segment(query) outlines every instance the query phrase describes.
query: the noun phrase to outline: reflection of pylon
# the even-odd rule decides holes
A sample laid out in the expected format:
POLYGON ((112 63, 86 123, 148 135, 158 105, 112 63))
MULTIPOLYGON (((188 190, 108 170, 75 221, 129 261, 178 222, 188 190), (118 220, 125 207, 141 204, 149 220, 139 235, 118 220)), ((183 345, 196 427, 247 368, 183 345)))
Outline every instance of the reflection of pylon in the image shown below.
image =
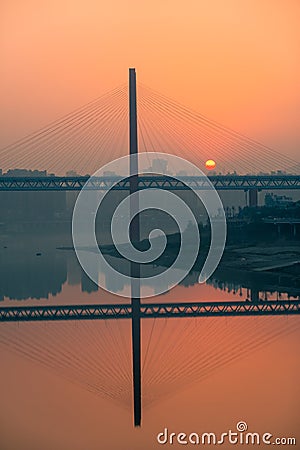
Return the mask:
MULTIPOLYGON (((136 90, 136 77, 135 68, 129 69, 129 133, 130 167, 130 216, 133 217, 130 227, 130 241, 138 243, 140 239, 139 218, 138 213, 139 209, 138 190, 138 149, 137 126, 137 113, 136 90)), ((130 261, 131 283, 131 295, 132 317, 132 346, 133 368, 134 411, 134 426, 141 426, 141 335, 140 312, 140 264, 130 261)))

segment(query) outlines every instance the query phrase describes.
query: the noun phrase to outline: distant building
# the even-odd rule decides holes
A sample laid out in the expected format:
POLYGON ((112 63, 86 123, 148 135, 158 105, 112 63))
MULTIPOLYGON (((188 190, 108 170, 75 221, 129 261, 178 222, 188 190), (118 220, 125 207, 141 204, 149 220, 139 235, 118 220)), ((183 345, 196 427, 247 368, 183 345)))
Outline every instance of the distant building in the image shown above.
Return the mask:
POLYGON ((292 198, 285 195, 277 195, 272 193, 269 193, 265 194, 265 206, 270 207, 279 207, 283 208, 293 203, 293 202, 292 198))
POLYGON ((152 161, 152 166, 149 167, 145 172, 153 173, 162 174, 168 175, 169 173, 167 169, 168 161, 161 158, 157 158, 152 161))
MULTIPOLYGON (((41 221, 56 220, 64 217, 66 212, 66 191, 0 191, 0 198, 1 207, 0 214, 0 222, 25 221, 41 221)), ((1 175, 4 177, 43 177, 52 176, 52 174, 48 174, 46 170, 35 170, 21 169, 10 169, 5 173, 1 175)))
POLYGON ((271 171, 271 175, 287 175, 287 172, 282 170, 279 170, 275 171, 271 171))
MULTIPOLYGON (((10 169, 2 176, 11 177, 46 177, 47 175, 47 171, 45 170, 41 171, 37 170, 19 169, 10 169)), ((1 173, 2 175, 2 170, 1 173)))
POLYGON ((176 175, 180 177, 183 176, 188 176, 187 172, 183 170, 181 170, 177 172, 176 175))
POLYGON ((116 172, 112 171, 104 171, 103 174, 104 177, 110 177, 117 176, 116 172))
POLYGON ((80 176, 76 171, 72 170, 68 171, 66 173, 67 178, 68 177, 76 177, 80 176))

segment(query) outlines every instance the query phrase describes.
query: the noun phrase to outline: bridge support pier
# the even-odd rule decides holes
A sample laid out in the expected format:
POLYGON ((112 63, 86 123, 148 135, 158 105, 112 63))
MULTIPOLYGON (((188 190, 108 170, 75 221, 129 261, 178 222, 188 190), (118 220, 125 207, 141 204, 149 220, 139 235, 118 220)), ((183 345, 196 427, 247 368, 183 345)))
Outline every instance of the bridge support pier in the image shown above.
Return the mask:
POLYGON ((257 207, 258 205, 258 189, 249 189, 249 207, 257 207))

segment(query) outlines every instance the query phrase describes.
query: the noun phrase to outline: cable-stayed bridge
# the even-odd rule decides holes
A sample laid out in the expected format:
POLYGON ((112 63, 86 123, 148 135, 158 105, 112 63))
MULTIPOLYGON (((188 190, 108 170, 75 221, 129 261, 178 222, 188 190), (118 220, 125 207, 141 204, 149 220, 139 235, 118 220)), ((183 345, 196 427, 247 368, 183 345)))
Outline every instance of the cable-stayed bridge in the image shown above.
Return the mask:
MULTIPOLYGON (((142 85, 139 89, 138 101, 139 119, 137 124, 137 111, 135 71, 130 68, 130 89, 128 98, 127 87, 122 86, 38 131, 1 150, 0 157, 2 168, 8 172, 0 178, 0 190, 8 191, 65 190, 80 190, 86 182, 91 183, 90 189, 110 190, 114 183, 114 177, 110 175, 89 181, 89 177, 80 174, 92 173, 106 163, 125 154, 129 133, 130 155, 137 154, 137 135, 140 141, 140 151, 173 153, 199 165, 211 158, 216 159, 219 172, 209 176, 216 189, 253 191, 252 201, 255 205, 255 196, 260 189, 300 189, 299 163, 261 144, 200 115, 142 85), (11 176, 10 167, 26 169, 46 170, 60 176, 30 177, 11 176), (128 99, 130 124, 128 134, 128 99), (77 175, 63 175, 73 170, 77 175)), ((92 305, 15 308, 0 307, 0 322, 13 322, 112 319, 128 318, 132 323, 132 347, 134 402, 134 425, 139 426, 141 422, 141 319, 162 317, 243 316, 300 315, 300 304, 298 300, 269 302, 196 302, 188 304, 177 303, 165 304, 143 304, 140 300, 140 286, 133 281, 131 303, 127 305, 92 305)), ((205 190, 207 181, 198 177, 186 176, 186 184, 174 180, 171 173, 162 177, 150 176, 133 177, 118 184, 113 188, 135 192, 141 189, 156 188, 175 190, 187 189, 191 186, 205 190)), ((139 241, 139 228, 131 228, 133 240, 139 241)), ((137 264, 132 264, 132 274, 140 273, 137 264)))
MULTIPOLYGON (((103 177, 97 181, 94 177, 89 182, 86 173, 92 174, 100 167, 112 160, 126 155, 128 146, 128 91, 126 85, 122 85, 25 137, 0 150, 0 168, 5 176, 0 177, 0 191, 56 191, 80 190, 88 180, 91 189, 110 190, 114 177, 103 177), (45 177, 22 175, 22 170, 17 176, 14 168, 44 170, 51 175, 45 177)), ((205 160, 212 159, 216 161, 216 170, 208 173, 210 180, 217 190, 242 190, 249 193, 249 205, 257 206, 259 190, 295 190, 300 188, 299 163, 288 156, 224 126, 190 109, 140 83, 137 90, 139 152, 164 152, 180 156, 192 162, 205 172, 205 160)), ((205 182, 198 178, 186 177, 186 183, 181 183, 169 177, 148 176, 139 178, 138 189, 153 187, 176 190, 184 190, 190 188, 205 189, 205 182)), ((129 182, 118 183, 115 189, 128 189, 129 182)), ((168 172, 172 171, 176 175, 174 168, 168 168, 168 172)))
MULTIPOLYGON (((80 190, 87 181, 92 189, 109 190, 114 182, 113 177, 107 177, 88 179, 87 173, 91 174, 108 162, 127 154, 128 140, 128 93, 126 84, 117 88, 92 101, 37 131, 0 150, 0 167, 4 175, 0 177, 0 191, 67 191, 80 190), (22 171, 16 175, 14 168, 44 170, 51 176, 22 176, 22 171)), ((140 83, 137 91, 139 152, 151 152, 170 153, 189 160, 205 172, 205 161, 213 158, 216 162, 216 170, 208 173, 210 180, 217 190, 246 191, 249 195, 249 205, 256 206, 258 202, 258 192, 262 190, 296 190, 300 188, 299 162, 244 135, 215 122, 140 83)), ((158 177, 154 176, 139 177, 138 189, 153 187, 174 190, 184 190, 190 187, 197 189, 205 189, 206 182, 196 177, 186 177, 186 183, 181 183, 169 177, 158 177)), ((125 181, 116 185, 114 189, 129 189, 129 182, 125 181)), ((168 172, 172 172, 176 175, 175 168, 168 168, 168 172)))
MULTIPOLYGON (((294 187, 292 175, 300 175, 300 163, 287 155, 285 149, 280 152, 226 127, 190 109, 142 84, 137 84, 137 99, 139 152, 154 152, 174 154, 190 161, 210 176, 220 190, 225 185, 229 186, 228 181, 230 175, 230 187, 235 190, 241 183, 239 176, 246 176, 250 187, 254 183, 257 188, 268 187, 269 182, 264 186, 265 179, 271 180, 274 176, 274 188, 294 187), (208 173, 204 164, 208 159, 216 160, 216 168, 208 173)), ((129 138, 128 123, 128 104, 129 98, 127 85, 124 84, 38 130, 0 150, 0 167, 8 178, 10 169, 34 169, 62 176, 73 173, 78 178, 87 174, 91 175, 98 169, 114 159, 127 155, 129 138)), ((176 168, 168 167, 167 171, 176 174, 176 168)), ((5 181, 1 179, 0 189, 4 188, 5 181)), ((71 188, 70 184, 65 184, 60 187, 71 188)), ((79 189, 82 179, 75 184, 79 189)), ((46 182, 39 187, 45 187, 46 182)))

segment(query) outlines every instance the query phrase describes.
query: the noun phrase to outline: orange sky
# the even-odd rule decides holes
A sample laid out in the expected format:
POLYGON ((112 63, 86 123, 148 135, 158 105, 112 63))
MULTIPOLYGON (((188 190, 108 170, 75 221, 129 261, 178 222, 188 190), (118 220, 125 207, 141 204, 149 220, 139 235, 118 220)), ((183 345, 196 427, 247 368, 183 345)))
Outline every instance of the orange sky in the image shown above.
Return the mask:
POLYGON ((139 80, 214 119, 280 150, 297 159, 300 137, 299 119, 300 95, 300 4, 298 0, 151 0, 112 0, 108 1, 94 0, 2 0, 0 8, 1 99, 2 103, 0 117, 2 128, 1 147, 126 81, 128 67, 133 66, 137 68, 139 80))

